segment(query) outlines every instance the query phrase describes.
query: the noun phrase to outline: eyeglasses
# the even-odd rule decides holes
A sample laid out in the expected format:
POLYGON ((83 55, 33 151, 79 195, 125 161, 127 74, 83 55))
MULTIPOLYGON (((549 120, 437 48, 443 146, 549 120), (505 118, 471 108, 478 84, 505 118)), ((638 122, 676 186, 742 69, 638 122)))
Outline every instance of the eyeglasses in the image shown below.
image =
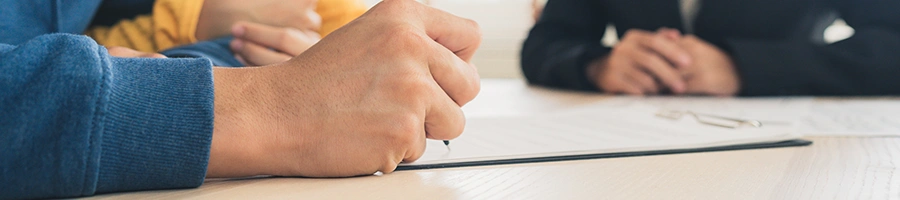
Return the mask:
POLYGON ((750 120, 727 117, 720 116, 707 114, 703 114, 690 111, 672 110, 662 110, 656 113, 657 118, 658 117, 674 120, 678 120, 682 119, 686 115, 692 116, 696 121, 702 124, 726 128, 736 129, 742 127, 762 127, 762 122, 755 120, 750 120))

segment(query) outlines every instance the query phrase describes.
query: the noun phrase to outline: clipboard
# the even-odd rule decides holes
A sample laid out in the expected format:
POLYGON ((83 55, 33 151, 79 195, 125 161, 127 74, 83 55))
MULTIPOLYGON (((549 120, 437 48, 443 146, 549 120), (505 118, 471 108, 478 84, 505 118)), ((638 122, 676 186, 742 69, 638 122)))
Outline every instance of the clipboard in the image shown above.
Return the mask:
POLYGON ((418 165, 401 165, 396 168, 397 171, 410 170, 437 169, 440 168, 454 168, 480 166, 507 165, 517 164, 551 162, 579 160, 613 158, 675 154, 724 151, 775 148, 788 147, 807 146, 813 143, 807 140, 801 140, 797 139, 771 143, 765 143, 743 144, 713 147, 678 149, 643 151, 590 154, 571 155, 561 156, 537 157, 506 159, 490 160, 448 163, 418 165))

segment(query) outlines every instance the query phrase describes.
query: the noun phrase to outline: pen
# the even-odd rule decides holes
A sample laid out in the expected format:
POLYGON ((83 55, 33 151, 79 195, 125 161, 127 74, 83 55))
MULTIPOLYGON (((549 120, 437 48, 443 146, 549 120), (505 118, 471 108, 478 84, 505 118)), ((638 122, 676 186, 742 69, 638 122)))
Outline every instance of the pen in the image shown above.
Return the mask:
POLYGON ((449 151, 450 147, 449 149, 449 142, 450 144, 449 140, 443 140, 443 142, 449 151))

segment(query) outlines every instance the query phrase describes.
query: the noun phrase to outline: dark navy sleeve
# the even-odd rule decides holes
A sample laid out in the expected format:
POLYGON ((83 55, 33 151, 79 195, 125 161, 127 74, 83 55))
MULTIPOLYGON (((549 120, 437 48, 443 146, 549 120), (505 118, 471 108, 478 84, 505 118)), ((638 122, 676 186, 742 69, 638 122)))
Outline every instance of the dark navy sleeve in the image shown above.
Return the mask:
POLYGON ((213 127, 213 88, 211 63, 205 59, 163 59, 111 57, 106 50, 87 37, 67 34, 51 34, 37 37, 18 45, 0 44, 0 184, 0 199, 77 197, 111 192, 194 187, 201 185, 205 176, 213 127))
POLYGON ((611 49, 602 45, 601 40, 604 35, 609 20, 606 16, 604 1, 570 0, 553 0, 548 2, 540 18, 530 32, 523 46, 521 54, 521 68, 527 80, 530 84, 569 89, 586 90, 597 90, 596 86, 587 79, 586 70, 590 62, 608 54, 611 49))

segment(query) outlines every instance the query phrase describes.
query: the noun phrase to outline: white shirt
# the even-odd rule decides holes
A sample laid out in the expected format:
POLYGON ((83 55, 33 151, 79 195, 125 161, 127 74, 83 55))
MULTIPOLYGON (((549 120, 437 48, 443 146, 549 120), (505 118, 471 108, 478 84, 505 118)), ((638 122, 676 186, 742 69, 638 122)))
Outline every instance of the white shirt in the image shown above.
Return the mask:
POLYGON ((693 33, 693 26, 696 16, 699 11, 700 7, 700 0, 680 0, 680 9, 682 16, 682 20, 684 28, 685 34, 689 34, 693 33))

